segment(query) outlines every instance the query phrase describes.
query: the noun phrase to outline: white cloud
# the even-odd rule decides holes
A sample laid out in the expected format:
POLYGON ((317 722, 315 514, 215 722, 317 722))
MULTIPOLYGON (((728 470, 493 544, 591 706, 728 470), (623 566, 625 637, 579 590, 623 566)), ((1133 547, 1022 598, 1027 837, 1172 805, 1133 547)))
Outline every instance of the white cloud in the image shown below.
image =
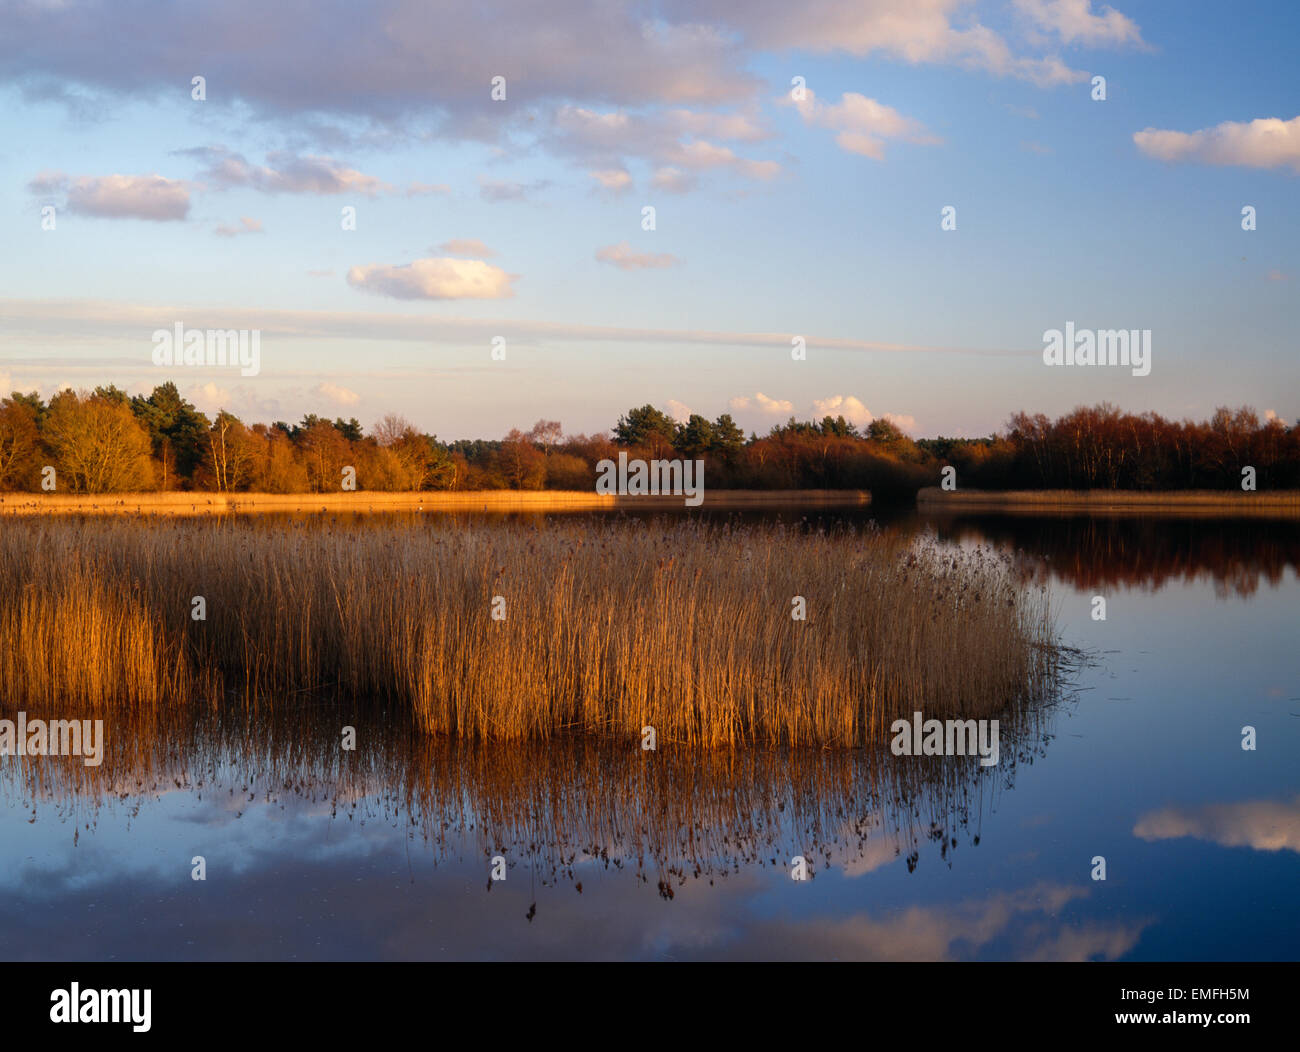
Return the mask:
POLYGON ((666 253, 635 253, 627 240, 617 244, 598 249, 595 255, 596 259, 625 270, 666 268, 676 265, 680 262, 677 257, 666 253))
POLYGON ((194 385, 185 392, 185 396, 201 411, 208 414, 216 413, 230 404, 231 398, 231 392, 210 381, 201 385, 194 385))
POLYGON ((914 416, 904 414, 884 413, 877 416, 857 397, 849 395, 833 395, 823 399, 815 400, 813 404, 813 416, 816 421, 826 416, 836 417, 843 416, 847 421, 860 429, 866 428, 877 418, 887 420, 906 433, 913 434, 917 428, 914 416))
POLYGON ((836 417, 843 415, 848 422, 858 427, 863 427, 870 424, 874 417, 866 405, 854 396, 834 395, 827 398, 813 401, 813 417, 818 420, 826 416, 836 417))
POLYGON ((347 282, 357 289, 400 299, 503 299, 513 296, 512 282, 515 276, 483 261, 446 258, 429 258, 402 265, 372 264, 352 267, 347 274, 347 282))
POLYGON ((1054 33, 1066 44, 1081 44, 1086 46, 1143 45, 1139 26, 1128 17, 1108 6, 1102 6, 1100 14, 1092 13, 1092 0, 1015 0, 1015 6, 1040 27, 1054 33))
POLYGON ((353 391, 327 381, 323 381, 312 389, 312 393, 339 407, 346 407, 356 405, 360 400, 360 395, 353 391))
POLYGON ((837 130, 836 142, 843 150, 880 160, 884 155, 884 139, 895 139, 916 144, 933 145, 943 141, 928 133, 923 124, 901 114, 891 107, 857 93, 844 93, 839 103, 831 104, 818 101, 812 89, 805 89, 807 95, 794 103, 804 122, 837 130))
POLYGON ((408 196, 424 196, 436 194, 446 194, 451 192, 451 187, 446 184, 428 184, 416 181, 409 184, 406 192, 408 196))
POLYGON ((1224 122, 1214 127, 1189 133, 1148 128, 1134 134, 1133 140, 1143 153, 1163 161, 1192 161, 1210 164, 1261 168, 1290 167, 1293 172, 1300 175, 1300 115, 1287 121, 1277 118, 1261 118, 1246 122, 1224 122))
POLYGON ((693 411, 683 403, 674 399, 671 399, 667 402, 669 414, 677 423, 685 423, 692 414, 693 411))
POLYGON ((756 392, 754 397, 758 408, 764 413, 783 414, 788 414, 794 410, 792 401, 773 399, 760 392, 756 392))

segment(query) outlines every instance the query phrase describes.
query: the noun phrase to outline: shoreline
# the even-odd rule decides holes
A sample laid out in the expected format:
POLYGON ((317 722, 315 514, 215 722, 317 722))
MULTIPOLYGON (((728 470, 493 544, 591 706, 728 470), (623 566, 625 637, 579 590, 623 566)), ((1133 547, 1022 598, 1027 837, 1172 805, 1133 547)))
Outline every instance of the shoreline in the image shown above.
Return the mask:
MULTIPOLYGON (((0 515, 89 514, 107 515, 120 514, 189 515, 346 511, 356 513, 376 513, 394 511, 513 511, 662 510, 685 509, 684 495, 604 495, 589 491, 544 491, 483 490, 471 491, 369 492, 294 494, 182 492, 72 495, 23 493, 0 493, 0 515)), ((870 505, 871 493, 860 490, 706 490, 701 508, 742 509, 748 507, 841 507, 870 505)))
POLYGON ((972 490, 945 492, 936 487, 926 487, 917 492, 916 502, 918 511, 931 512, 991 511, 1029 515, 1067 512, 1121 514, 1141 514, 1145 513, 1197 515, 1300 517, 1300 490, 1266 492, 1202 491, 1020 490, 1008 491, 972 490))

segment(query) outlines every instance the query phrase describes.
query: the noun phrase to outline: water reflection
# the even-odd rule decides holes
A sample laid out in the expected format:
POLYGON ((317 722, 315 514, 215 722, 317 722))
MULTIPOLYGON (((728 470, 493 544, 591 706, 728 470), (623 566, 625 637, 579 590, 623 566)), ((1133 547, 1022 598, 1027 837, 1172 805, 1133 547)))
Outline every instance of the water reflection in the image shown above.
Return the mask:
POLYGON ((1165 808, 1144 814, 1134 827, 1134 835, 1148 841, 1175 839, 1189 837, 1211 842, 1224 847, 1246 847, 1266 852, 1288 851, 1300 853, 1300 796, 1290 800, 1255 800, 1226 804, 1214 804, 1191 808, 1165 808))
POLYGON ((1175 582, 1213 581, 1218 595, 1251 596, 1265 583, 1275 588, 1283 581, 1286 571, 1300 566, 1300 533, 1294 522, 1264 519, 1217 519, 1206 517, 1157 518, 1148 516, 1065 516, 1034 519, 1017 516, 946 516, 930 520, 939 537, 958 543, 986 542, 1020 552, 1027 577, 1043 583, 1061 581, 1080 591, 1103 590, 1119 586, 1157 591, 1175 582))
POLYGON ((977 757, 894 757, 886 751, 794 749, 698 750, 661 744, 656 752, 584 738, 505 744, 461 742, 419 734, 399 715, 314 704, 219 718, 214 714, 155 714, 109 718, 107 756, 99 768, 86 768, 77 758, 9 758, 0 768, 0 797, 7 809, 89 828, 107 805, 137 811, 172 794, 191 794, 237 820, 257 808, 273 808, 349 821, 365 818, 408 826, 432 860, 485 858, 498 854, 543 882, 577 881, 576 865, 588 861, 656 883, 665 899, 689 879, 712 879, 751 866, 789 868, 794 856, 804 856, 812 873, 833 867, 855 876, 901 859, 913 870, 927 845, 950 866, 961 842, 978 842, 981 820, 1000 793, 1012 788, 1018 767, 1044 755, 1057 701, 1011 717, 1000 727, 1001 763, 982 768, 977 757), (344 726, 356 727, 356 751, 341 748, 344 726))

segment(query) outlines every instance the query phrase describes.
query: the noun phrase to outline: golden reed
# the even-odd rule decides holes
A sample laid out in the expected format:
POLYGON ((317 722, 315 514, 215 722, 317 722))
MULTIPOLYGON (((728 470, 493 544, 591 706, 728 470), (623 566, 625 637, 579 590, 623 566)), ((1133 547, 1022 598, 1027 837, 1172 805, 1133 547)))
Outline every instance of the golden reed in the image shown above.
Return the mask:
POLYGON ((658 740, 715 748, 756 743, 858 745, 885 741, 891 721, 919 710, 932 717, 994 718, 1019 712, 1055 691, 1059 668, 1046 592, 1021 586, 1007 562, 985 551, 955 551, 875 533, 813 532, 790 527, 711 525, 697 521, 470 525, 426 516, 398 522, 344 522, 323 516, 287 524, 243 519, 15 518, 0 528, 0 675, 7 707, 79 704, 99 709, 238 703, 252 707, 312 694, 358 699, 407 712, 424 731, 468 739, 529 739, 574 732, 631 739, 654 726, 658 740), (796 596, 806 603, 806 621, 792 618, 796 596), (194 598, 203 597, 207 618, 193 620, 194 598))

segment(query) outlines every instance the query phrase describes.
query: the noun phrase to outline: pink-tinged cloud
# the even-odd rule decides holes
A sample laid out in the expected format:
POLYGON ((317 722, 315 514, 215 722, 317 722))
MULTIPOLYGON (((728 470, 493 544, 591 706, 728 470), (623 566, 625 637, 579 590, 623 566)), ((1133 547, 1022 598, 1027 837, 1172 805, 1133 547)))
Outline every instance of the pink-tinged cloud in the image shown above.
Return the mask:
POLYGON ((302 155, 287 151, 273 151, 267 155, 267 165, 252 164, 241 155, 227 150, 223 147, 204 147, 179 151, 183 155, 198 157, 205 165, 200 178, 222 189, 245 187, 268 193, 295 193, 320 195, 357 194, 369 197, 393 189, 378 178, 368 175, 326 156, 302 155))
POLYGON ((1092 11, 1092 0, 1015 0, 1015 6, 1040 28, 1055 34, 1065 44, 1078 44, 1091 47, 1128 45, 1144 46, 1139 26, 1125 15, 1108 6, 1101 7, 1098 13, 1092 11))
POLYGON ((155 221, 185 220, 190 206, 190 189, 187 183, 156 175, 126 175, 116 174, 98 177, 84 176, 72 178, 57 172, 42 172, 28 184, 33 193, 44 196, 60 193, 66 194, 66 209, 73 213, 104 218, 131 218, 155 221))
POLYGON ((1197 162, 1205 164, 1262 168, 1289 167, 1295 174, 1300 174, 1300 116, 1287 120, 1276 118, 1261 118, 1246 122, 1224 122, 1214 127, 1188 133, 1179 131, 1148 128, 1134 134, 1133 139, 1138 148, 1148 156, 1167 162, 1197 162))
POLYGON ((314 394, 336 406, 341 407, 355 406, 360 400, 360 395, 349 389, 323 380, 311 390, 314 394))
POLYGON ((372 264, 352 267, 347 274, 348 283, 359 290, 399 299, 455 300, 460 299, 505 299, 513 296, 512 282, 516 277, 484 261, 447 258, 429 258, 402 265, 372 264))
POLYGON ((637 253, 631 247, 629 242, 624 241, 617 244, 600 248, 595 255, 596 259, 625 270, 666 268, 679 264, 680 260, 671 254, 663 253, 637 253))
POLYGON ((837 104, 822 103, 810 89, 805 89, 804 97, 793 102, 805 123, 837 130, 836 143, 846 151, 879 160, 883 159, 886 138, 923 145, 938 145, 942 140, 930 134, 921 123, 903 115, 891 107, 857 93, 844 93, 837 104))
MULTIPOLYGON (((781 166, 775 161, 746 158, 714 140, 721 139, 750 143, 771 137, 755 116, 747 113, 712 113, 680 109, 651 113, 631 113, 623 110, 605 111, 570 104, 557 109, 543 140, 556 153, 571 155, 594 171, 613 172, 625 170, 624 158, 634 157, 652 164, 660 171, 699 173, 705 171, 730 172, 751 180, 768 181, 780 174, 781 166)), ((673 189, 680 191, 689 185, 683 178, 673 189)))
POLYGON ((815 400, 813 404, 813 418, 819 420, 827 416, 836 417, 843 416, 847 422, 863 430, 878 418, 888 421, 906 433, 916 433, 916 422, 913 416, 905 414, 885 413, 877 415, 872 413, 862 401, 855 396, 833 395, 823 399, 815 400))
POLYGON ((674 167, 668 166, 656 170, 652 178, 652 185, 657 189, 670 193, 684 193, 694 188, 696 184, 695 177, 674 167))
POLYGON ((263 228, 261 221, 250 217, 241 217, 239 225, 223 224, 216 227, 213 233, 225 237, 233 237, 244 234, 261 233, 263 228))
POLYGON ((616 168, 600 169, 589 172, 590 177, 596 182, 601 189, 615 193, 622 192, 630 188, 632 184, 632 177, 626 169, 616 168))
MULTIPOLYGON (((741 35, 749 49, 841 53, 861 57, 879 53, 907 62, 946 65, 1022 79, 1043 86, 1077 83, 1088 78, 1086 73, 1069 68, 1056 54, 1039 57, 1016 54, 1004 38, 978 20, 969 0, 806 0, 795 4, 780 0, 666 0, 670 15, 724 24, 741 35)), ((1069 32, 1069 19, 1061 23, 1069 32)))
POLYGON ((1227 804, 1212 804, 1189 808, 1172 807, 1146 813, 1140 817, 1133 830, 1135 836, 1148 841, 1187 838, 1201 839, 1225 847, 1247 847, 1267 852, 1286 851, 1300 853, 1300 797, 1288 801, 1258 800, 1227 804))

